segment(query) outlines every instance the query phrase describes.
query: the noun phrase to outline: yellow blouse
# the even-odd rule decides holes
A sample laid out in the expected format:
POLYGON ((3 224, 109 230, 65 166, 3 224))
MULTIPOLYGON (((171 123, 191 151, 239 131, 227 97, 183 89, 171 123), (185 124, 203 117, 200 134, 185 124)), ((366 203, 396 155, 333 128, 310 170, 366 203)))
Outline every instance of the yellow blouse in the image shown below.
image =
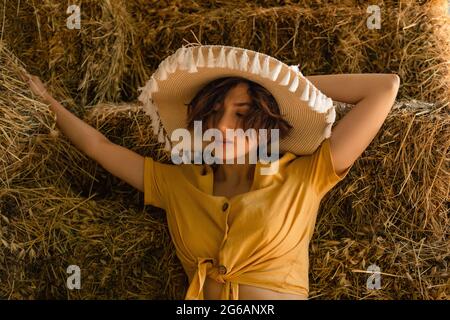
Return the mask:
POLYGON ((177 255, 188 277, 190 284, 184 299, 203 299, 203 287, 206 277, 210 277, 224 284, 220 299, 239 299, 238 284, 246 284, 281 292, 308 296, 309 287, 308 278, 308 249, 321 199, 328 191, 347 175, 353 164, 340 176, 336 174, 331 156, 329 138, 323 141, 312 155, 300 156, 287 152, 279 157, 278 172, 272 175, 261 175, 260 168, 270 165, 259 162, 255 165, 254 180, 250 191, 230 198, 213 195, 213 169, 207 164, 165 164, 155 161, 149 157, 145 157, 144 182, 144 203, 165 209, 170 234, 175 246, 177 255))

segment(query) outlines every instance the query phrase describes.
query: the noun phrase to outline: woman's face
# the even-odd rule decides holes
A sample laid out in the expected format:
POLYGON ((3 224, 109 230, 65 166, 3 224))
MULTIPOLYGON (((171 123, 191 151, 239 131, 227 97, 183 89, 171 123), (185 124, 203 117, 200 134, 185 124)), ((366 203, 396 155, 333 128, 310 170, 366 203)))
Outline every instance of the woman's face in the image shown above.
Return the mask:
MULTIPOLYGON (((238 148, 238 138, 236 134, 227 137, 226 130, 230 129, 234 130, 239 129, 243 129, 243 119, 247 112, 251 112, 252 98, 247 94, 248 86, 246 83, 241 83, 229 90, 224 100, 223 105, 217 104, 213 107, 216 111, 214 114, 217 122, 215 128, 221 131, 223 139, 222 141, 215 141, 217 148, 222 148, 222 156, 219 157, 225 162, 226 159, 235 159, 239 157, 246 156, 249 152, 251 150, 257 146, 257 140, 253 139, 250 139, 247 134, 242 138, 240 142, 244 147, 238 148)), ((204 145, 205 146, 212 142, 205 142, 204 145)), ((210 128, 209 123, 207 128, 210 128)), ((212 116, 209 120, 211 121, 212 116)))

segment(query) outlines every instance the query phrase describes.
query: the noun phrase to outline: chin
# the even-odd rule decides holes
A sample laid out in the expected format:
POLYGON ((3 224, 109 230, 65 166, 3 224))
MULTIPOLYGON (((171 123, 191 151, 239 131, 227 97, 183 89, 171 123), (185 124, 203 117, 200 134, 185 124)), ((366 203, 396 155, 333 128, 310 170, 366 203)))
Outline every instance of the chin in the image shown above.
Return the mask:
MULTIPOLYGON (((227 161, 229 161, 233 163, 238 164, 238 159, 242 157, 245 159, 247 159, 247 153, 243 154, 245 155, 240 156, 235 153, 234 154, 232 157, 227 157, 226 155, 219 158, 225 163, 227 161)), ((244 160, 246 161, 248 160, 244 160)))

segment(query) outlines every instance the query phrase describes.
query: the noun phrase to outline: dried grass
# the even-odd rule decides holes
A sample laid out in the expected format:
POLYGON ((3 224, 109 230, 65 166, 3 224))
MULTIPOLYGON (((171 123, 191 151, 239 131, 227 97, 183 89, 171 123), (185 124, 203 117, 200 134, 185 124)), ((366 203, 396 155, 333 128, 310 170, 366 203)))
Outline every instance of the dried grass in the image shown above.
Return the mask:
POLYGON ((135 100, 138 86, 143 85, 164 57, 172 53, 184 42, 196 42, 239 46, 264 52, 290 64, 299 64, 304 75, 342 73, 398 73, 402 81, 399 98, 448 103, 450 95, 450 56, 449 21, 445 0, 415 1, 408 0, 396 1, 392 0, 376 1, 381 10, 382 25, 380 30, 369 30, 366 26, 368 4, 364 1, 351 0, 343 1, 256 1, 251 4, 240 0, 224 1, 194 1, 102 0, 72 1, 71 4, 81 4, 82 16, 81 30, 69 30, 66 26, 67 1, 45 0, 41 1, 24 0, 20 1, 5 1, 0 10, 2 38, 7 40, 16 55, 24 61, 31 72, 42 76, 53 87, 59 86, 64 93, 62 97, 71 96, 78 107, 107 101, 114 102, 135 100))
MULTIPOLYGON (((150 129, 150 120, 136 103, 118 103, 136 98, 138 84, 142 85, 163 57, 177 49, 185 37, 192 42, 194 33, 203 44, 220 43, 258 49, 292 64, 299 63, 303 74, 370 72, 397 72, 403 80, 398 101, 377 136, 346 178, 323 199, 310 252, 310 297, 318 299, 449 299, 449 293, 449 144, 450 138, 448 106, 449 72, 448 35, 439 33, 448 28, 448 19, 438 15, 443 1, 378 1, 388 9, 382 31, 367 32, 361 25, 362 2, 309 1, 300 6, 292 2, 260 1, 251 6, 235 1, 198 1, 180 6, 179 2, 147 1, 83 1, 83 27, 81 31, 68 31, 65 27, 65 1, 24 1, 0 2, 1 38, 8 42, 10 50, 0 43, 0 297, 8 299, 183 299, 188 281, 177 258, 168 231, 163 210, 143 205, 143 195, 110 174, 75 148, 56 128, 53 115, 45 105, 35 100, 17 75, 22 65, 14 56, 20 57, 30 72, 43 76, 54 94, 72 111, 116 143, 163 162, 168 162, 150 129), (367 266, 376 263, 382 271, 382 290, 366 290, 367 266), (67 268, 72 263, 82 268, 82 291, 66 289, 67 268)), ((339 104, 337 120, 349 110, 349 106, 339 104)))

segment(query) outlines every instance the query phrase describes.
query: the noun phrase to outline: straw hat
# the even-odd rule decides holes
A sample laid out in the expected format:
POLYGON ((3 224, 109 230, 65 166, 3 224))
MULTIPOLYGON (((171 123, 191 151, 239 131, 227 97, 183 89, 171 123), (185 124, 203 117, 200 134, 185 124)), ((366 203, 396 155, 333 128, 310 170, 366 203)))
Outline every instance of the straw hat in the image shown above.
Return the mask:
POLYGON ((279 141, 279 148, 280 154, 288 151, 298 155, 307 155, 313 153, 325 138, 330 137, 332 126, 335 120, 335 109, 332 99, 326 96, 304 77, 296 65, 288 65, 268 55, 243 48, 219 45, 204 45, 191 43, 181 47, 173 54, 163 60, 144 87, 139 88, 140 93, 138 100, 142 102, 145 113, 151 116, 154 134, 158 136, 158 141, 165 144, 164 150, 170 153, 172 146, 170 138, 172 132, 178 128, 186 128, 187 112, 186 104, 191 101, 198 91, 211 81, 221 77, 234 76, 242 77, 258 83, 270 91, 277 102, 282 116, 293 126, 288 135, 279 141))

